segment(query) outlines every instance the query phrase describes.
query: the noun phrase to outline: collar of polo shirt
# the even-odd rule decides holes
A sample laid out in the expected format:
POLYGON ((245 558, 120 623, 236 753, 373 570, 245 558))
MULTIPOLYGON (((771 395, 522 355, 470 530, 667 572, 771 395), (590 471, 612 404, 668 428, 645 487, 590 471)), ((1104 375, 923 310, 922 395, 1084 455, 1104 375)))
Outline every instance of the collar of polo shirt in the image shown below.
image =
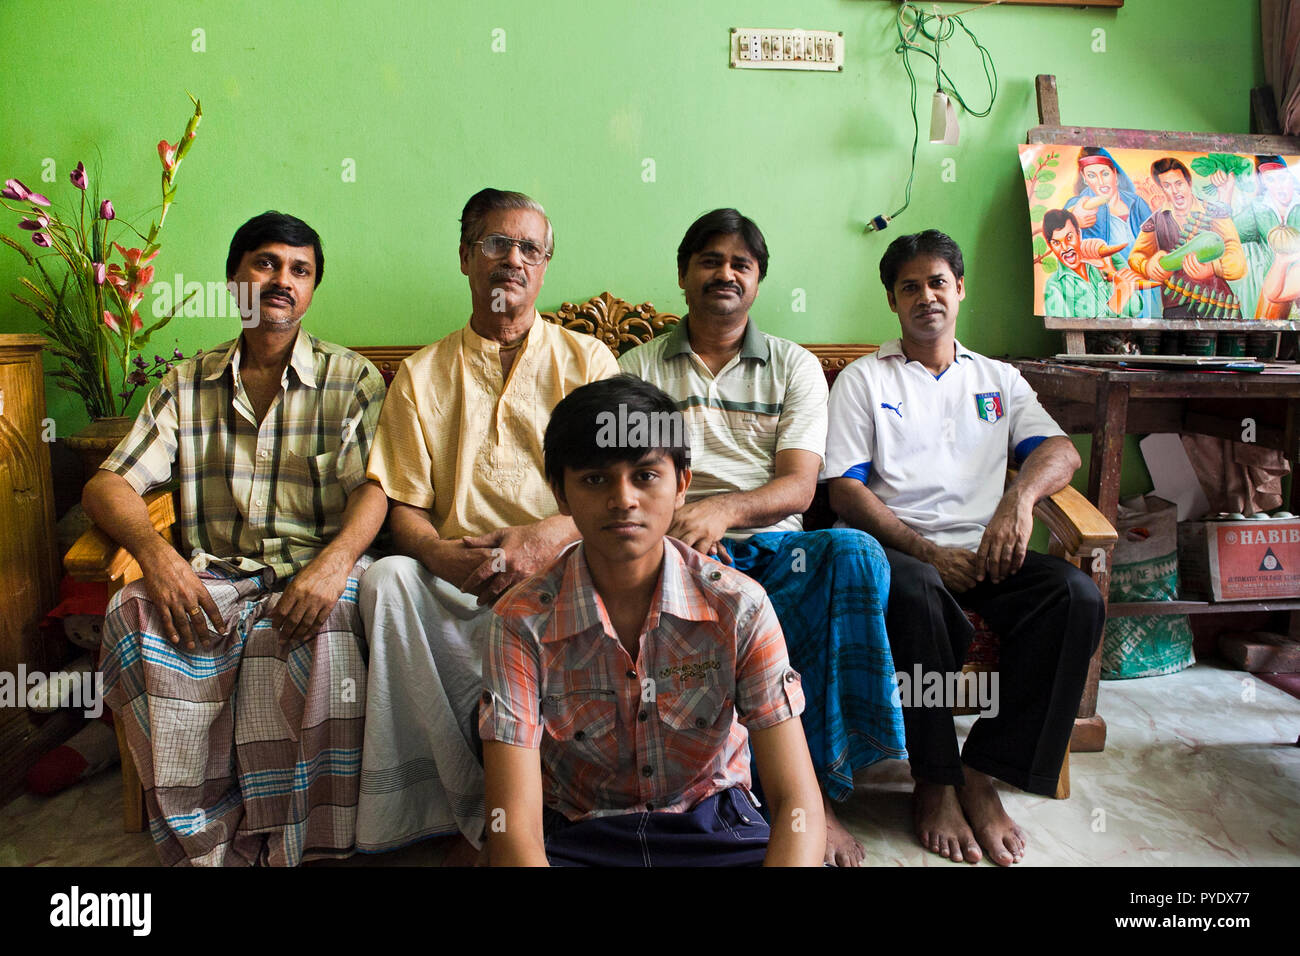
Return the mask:
MULTIPOLYGON (((770 357, 770 348, 766 339, 753 320, 749 318, 747 322, 739 354, 740 359, 753 358, 767 365, 770 357)), ((689 313, 669 332, 663 354, 665 360, 681 355, 690 354, 693 350, 690 345, 688 324, 689 313)))

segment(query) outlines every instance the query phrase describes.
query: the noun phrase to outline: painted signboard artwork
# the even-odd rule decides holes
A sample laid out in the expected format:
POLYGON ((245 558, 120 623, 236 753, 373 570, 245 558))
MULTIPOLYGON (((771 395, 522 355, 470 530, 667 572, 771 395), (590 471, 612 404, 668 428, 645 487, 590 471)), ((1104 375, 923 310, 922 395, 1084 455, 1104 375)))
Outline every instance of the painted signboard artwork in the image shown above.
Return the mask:
POLYGON ((1300 157, 1041 144, 1019 146, 1032 224, 1036 313, 1045 316, 1104 319, 1282 320, 1300 317, 1300 257, 1300 157))

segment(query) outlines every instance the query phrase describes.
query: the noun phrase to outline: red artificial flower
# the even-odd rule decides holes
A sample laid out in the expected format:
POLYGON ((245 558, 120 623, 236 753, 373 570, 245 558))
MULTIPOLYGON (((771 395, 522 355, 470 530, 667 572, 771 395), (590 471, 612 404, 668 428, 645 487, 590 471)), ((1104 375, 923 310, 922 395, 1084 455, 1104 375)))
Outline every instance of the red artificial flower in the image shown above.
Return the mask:
POLYGON ((177 164, 175 159, 177 147, 170 144, 165 140, 161 140, 158 145, 158 152, 165 170, 169 172, 175 170, 177 164))

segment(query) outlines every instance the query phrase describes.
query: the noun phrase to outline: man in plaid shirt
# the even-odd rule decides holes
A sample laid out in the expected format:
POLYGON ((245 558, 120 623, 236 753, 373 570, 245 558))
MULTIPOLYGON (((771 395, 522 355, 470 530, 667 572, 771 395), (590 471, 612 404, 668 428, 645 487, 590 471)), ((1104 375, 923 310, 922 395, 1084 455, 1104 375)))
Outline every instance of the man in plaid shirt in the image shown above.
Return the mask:
POLYGON ((579 387, 556 406, 545 434, 544 467, 562 514, 571 515, 584 539, 498 601, 486 648, 479 728, 483 742, 489 855, 492 865, 818 865, 826 838, 820 794, 798 716, 805 702, 771 604, 755 582, 665 535, 690 481, 684 426, 671 398, 652 385, 624 376, 579 387), (771 828, 756 811, 749 770, 751 740, 770 806, 771 828))
POLYGON ((121 722, 144 787, 151 831, 164 863, 205 865, 294 864, 316 856, 348 855, 354 842, 366 682, 357 586, 371 559, 365 553, 386 517, 386 496, 364 473, 384 394, 383 380, 373 365, 349 350, 318 340, 300 327, 325 265, 318 234, 295 217, 268 211, 241 226, 231 241, 226 273, 246 315, 241 336, 171 369, 149 396, 131 431, 86 486, 82 503, 94 522, 138 560, 144 575, 111 603, 105 626, 103 666, 108 702, 121 722), (153 529, 142 494, 178 479, 180 552, 153 529))

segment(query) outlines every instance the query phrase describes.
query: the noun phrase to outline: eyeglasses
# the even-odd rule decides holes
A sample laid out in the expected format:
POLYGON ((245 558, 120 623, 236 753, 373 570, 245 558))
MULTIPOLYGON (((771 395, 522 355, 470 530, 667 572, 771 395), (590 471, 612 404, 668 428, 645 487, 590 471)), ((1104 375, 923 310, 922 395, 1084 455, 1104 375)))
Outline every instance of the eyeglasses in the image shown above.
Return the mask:
POLYGON ((472 244, 480 246, 484 255, 489 259, 498 260, 505 258, 512 247, 518 246, 522 260, 527 264, 535 266, 540 264, 550 257, 549 253, 536 243, 530 240, 517 240, 503 235, 493 234, 472 244))

